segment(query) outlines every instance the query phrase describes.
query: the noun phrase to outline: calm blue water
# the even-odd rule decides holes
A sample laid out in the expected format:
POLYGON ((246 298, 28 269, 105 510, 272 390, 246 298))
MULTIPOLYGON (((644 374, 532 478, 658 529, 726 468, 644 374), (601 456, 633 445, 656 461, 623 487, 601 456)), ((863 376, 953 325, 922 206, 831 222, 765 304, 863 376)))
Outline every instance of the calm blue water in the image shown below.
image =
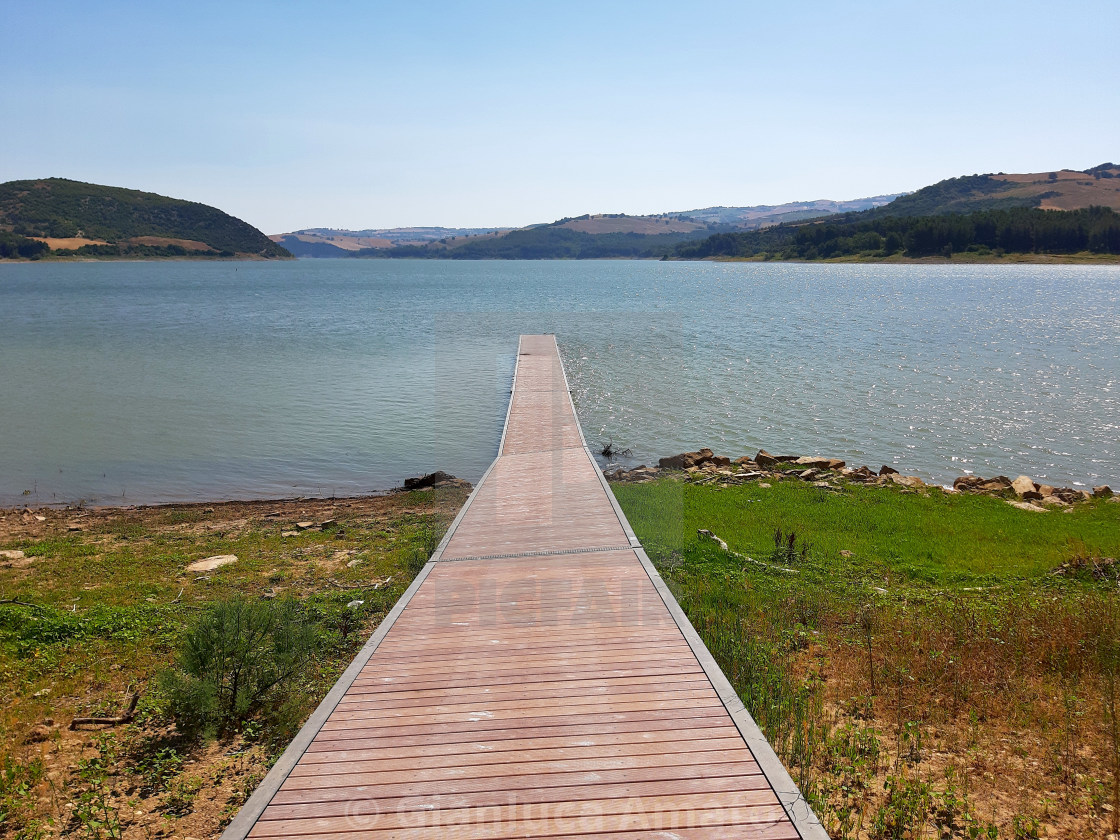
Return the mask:
POLYGON ((322 260, 280 263, 108 263, 0 265, 0 504, 86 502, 105 504, 358 493, 393 487, 406 477, 439 468, 475 481, 496 453, 520 332, 556 332, 587 438, 633 448, 633 463, 705 445, 732 456, 767 449, 837 456, 876 467, 883 462, 942 483, 963 472, 1032 476, 1055 484, 1120 482, 1120 269, 1110 267, 777 265, 637 262, 411 262, 322 260))

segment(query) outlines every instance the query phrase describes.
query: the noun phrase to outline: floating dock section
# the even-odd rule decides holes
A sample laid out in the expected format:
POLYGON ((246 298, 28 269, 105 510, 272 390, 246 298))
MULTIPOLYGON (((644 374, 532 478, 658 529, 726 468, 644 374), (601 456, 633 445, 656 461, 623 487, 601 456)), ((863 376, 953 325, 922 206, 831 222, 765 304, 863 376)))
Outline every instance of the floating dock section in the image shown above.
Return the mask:
POLYGON ((826 840, 827 835, 644 553, 583 440, 553 335, 521 337, 514 384, 500 451, 433 556, 223 835, 223 840, 311 838, 318 840, 497 840, 501 838, 637 838, 826 840))

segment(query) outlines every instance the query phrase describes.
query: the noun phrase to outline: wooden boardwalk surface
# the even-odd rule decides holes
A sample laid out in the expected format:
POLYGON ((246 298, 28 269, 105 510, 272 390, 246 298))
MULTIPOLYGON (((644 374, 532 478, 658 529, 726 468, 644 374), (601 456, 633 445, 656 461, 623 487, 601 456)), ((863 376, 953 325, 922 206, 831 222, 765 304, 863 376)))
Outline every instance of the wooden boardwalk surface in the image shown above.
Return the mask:
POLYGON ((514 838, 823 838, 827 837, 644 555, 584 443, 553 336, 522 336, 508 419, 498 456, 430 561, 222 838, 268 838, 471 840, 514 838))

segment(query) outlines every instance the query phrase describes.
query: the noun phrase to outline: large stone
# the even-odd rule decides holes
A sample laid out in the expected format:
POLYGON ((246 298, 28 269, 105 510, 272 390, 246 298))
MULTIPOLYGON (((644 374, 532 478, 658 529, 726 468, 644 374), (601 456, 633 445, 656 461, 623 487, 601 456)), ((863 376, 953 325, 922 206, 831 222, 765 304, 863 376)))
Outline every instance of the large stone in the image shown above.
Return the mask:
POLYGON ((978 476, 972 475, 967 475, 956 478, 953 483, 953 488, 958 491, 970 491, 977 490, 983 482, 983 479, 978 476))
POLYGON ((830 459, 818 456, 802 456, 793 461, 798 465, 804 466, 815 469, 829 469, 830 459))
POLYGON ((1035 482, 1029 476, 1021 475, 1011 482, 1011 489, 1021 498, 1029 500, 1042 499, 1042 494, 1037 491, 1035 482))
POLYGON ((734 463, 738 464, 743 467, 749 469, 756 469, 759 465, 755 460, 748 456, 744 456, 735 460, 734 463))
MULTIPOLYGON (((696 452, 688 452, 659 459, 660 468, 679 470, 702 466, 713 459, 713 453, 711 449, 704 448, 696 452)), ((727 459, 729 464, 731 459, 727 459)))
POLYGON ((433 487, 440 483, 456 480, 454 476, 443 471, 437 471, 424 476, 405 479, 403 487, 407 490, 412 490, 423 489, 433 487))
POLYGON ((896 473, 890 473, 886 477, 895 484, 901 486, 916 489, 926 487, 925 482, 918 477, 914 476, 907 476, 896 473))
POLYGON ((986 492, 1002 492, 1012 489, 1012 483, 1010 479, 1005 476, 997 476, 992 478, 982 481, 978 488, 986 492))
POLYGON ((1093 487, 1092 496, 1096 498, 1110 498, 1113 494, 1112 489, 1107 485, 1093 487))
POLYGON ((1053 496, 1055 492, 1055 488, 1052 486, 1044 484, 1039 484, 1036 488, 1042 498, 1047 498, 1053 496))
POLYGON ((725 468, 731 466, 731 461, 730 457, 724 456, 712 456, 710 460, 716 467, 725 468))
POLYGON ((829 458, 827 468, 831 470, 839 470, 845 468, 846 464, 845 460, 834 458, 829 458))
POLYGON ((1044 513, 1048 512, 1046 508, 1038 506, 1030 502, 1026 501, 1009 500, 1007 503, 1019 509, 1032 512, 1044 513))
POLYGON ((224 566, 231 564, 236 563, 238 559, 236 555, 231 554, 227 555, 217 555, 205 558, 192 562, 186 567, 186 571, 191 572, 199 572, 212 571, 224 566))
POLYGON ((880 469, 878 474, 881 476, 899 474, 899 471, 887 465, 883 465, 880 469))
POLYGON ((753 460, 762 467, 772 467, 778 463, 778 459, 763 449, 760 449, 753 460))

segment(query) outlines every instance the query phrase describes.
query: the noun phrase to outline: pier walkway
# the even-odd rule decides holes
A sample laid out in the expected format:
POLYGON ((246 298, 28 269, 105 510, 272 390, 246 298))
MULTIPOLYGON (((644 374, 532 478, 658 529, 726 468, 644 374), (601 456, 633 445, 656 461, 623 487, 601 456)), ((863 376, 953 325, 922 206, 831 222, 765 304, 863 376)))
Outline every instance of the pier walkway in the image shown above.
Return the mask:
POLYGON ((317 840, 496 840, 500 838, 640 838, 825 840, 825 833, 641 549, 582 438, 554 336, 522 336, 508 415, 499 453, 431 559, 223 835, 223 840, 310 838, 317 840))

